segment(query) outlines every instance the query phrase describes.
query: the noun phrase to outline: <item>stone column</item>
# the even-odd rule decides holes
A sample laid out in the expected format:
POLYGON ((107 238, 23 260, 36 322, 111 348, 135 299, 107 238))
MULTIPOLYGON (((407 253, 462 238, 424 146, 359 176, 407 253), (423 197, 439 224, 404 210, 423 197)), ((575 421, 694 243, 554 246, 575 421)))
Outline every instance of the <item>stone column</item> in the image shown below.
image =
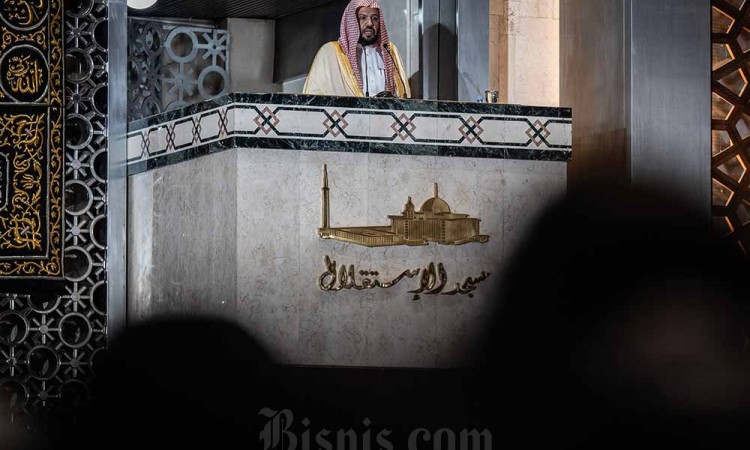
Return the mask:
POLYGON ((560 23, 559 18, 560 5, 558 0, 490 0, 490 35, 489 78, 491 87, 500 91, 500 102, 544 106, 559 106, 559 69, 560 65, 559 50, 560 23))

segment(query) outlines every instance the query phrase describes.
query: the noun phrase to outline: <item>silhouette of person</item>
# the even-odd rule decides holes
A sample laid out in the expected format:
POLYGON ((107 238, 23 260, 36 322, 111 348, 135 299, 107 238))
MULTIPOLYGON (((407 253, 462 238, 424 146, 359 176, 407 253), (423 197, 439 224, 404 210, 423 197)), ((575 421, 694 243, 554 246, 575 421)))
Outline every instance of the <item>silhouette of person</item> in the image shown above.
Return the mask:
POLYGON ((747 423, 748 389, 747 309, 748 265, 744 259, 720 246, 710 234, 708 221, 673 198, 638 190, 583 191, 572 195, 547 210, 503 274, 500 302, 476 359, 477 373, 471 384, 482 422, 491 428, 499 446, 509 442, 516 448, 624 448, 660 444, 676 448, 727 448, 747 423))
POLYGON ((231 448, 244 442, 251 448, 257 445, 257 412, 264 407, 271 407, 279 399, 273 359, 245 330, 227 321, 204 318, 166 318, 129 328, 107 352, 93 385, 93 407, 80 428, 66 438, 67 448, 81 448, 82 442, 87 440, 88 448, 136 449, 141 448, 231 448))

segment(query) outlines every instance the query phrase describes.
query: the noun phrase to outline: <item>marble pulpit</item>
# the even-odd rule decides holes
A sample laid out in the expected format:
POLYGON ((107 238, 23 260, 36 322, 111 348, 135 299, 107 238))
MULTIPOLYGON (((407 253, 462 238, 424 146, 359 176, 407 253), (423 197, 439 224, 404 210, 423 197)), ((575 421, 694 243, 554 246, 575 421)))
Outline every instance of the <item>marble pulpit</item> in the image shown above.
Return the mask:
POLYGON ((209 315, 229 318, 247 328, 284 364, 435 368, 461 365, 461 357, 501 299, 497 294, 504 267, 527 235, 531 225, 548 204, 566 192, 566 166, 572 155, 572 116, 571 109, 453 102, 321 97, 284 94, 234 94, 130 123, 128 138, 129 206, 128 247, 128 321, 132 323, 166 315, 209 315))

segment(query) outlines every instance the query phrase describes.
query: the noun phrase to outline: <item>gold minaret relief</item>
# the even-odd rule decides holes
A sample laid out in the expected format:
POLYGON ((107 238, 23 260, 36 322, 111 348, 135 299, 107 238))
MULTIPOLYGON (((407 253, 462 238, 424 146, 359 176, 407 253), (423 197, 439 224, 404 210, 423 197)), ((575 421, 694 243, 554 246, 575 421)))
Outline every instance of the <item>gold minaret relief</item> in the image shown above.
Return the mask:
POLYGON ((328 180, 328 176, 327 165, 324 165, 323 174, 322 201, 322 220, 321 227, 319 233, 321 237, 327 238, 330 236, 321 234, 325 231, 330 230, 330 192, 328 180))
POLYGON ((401 215, 389 215, 390 226, 341 227, 333 228, 330 222, 330 193, 327 164, 323 167, 322 206, 322 221, 318 234, 321 238, 330 239, 371 247, 395 246, 402 245, 412 246, 427 245, 431 242, 447 245, 460 245, 471 242, 485 243, 489 241, 489 236, 480 234, 480 219, 464 214, 453 213, 447 202, 439 197, 438 183, 434 183, 434 196, 423 203, 417 212, 411 196, 408 198, 401 215))

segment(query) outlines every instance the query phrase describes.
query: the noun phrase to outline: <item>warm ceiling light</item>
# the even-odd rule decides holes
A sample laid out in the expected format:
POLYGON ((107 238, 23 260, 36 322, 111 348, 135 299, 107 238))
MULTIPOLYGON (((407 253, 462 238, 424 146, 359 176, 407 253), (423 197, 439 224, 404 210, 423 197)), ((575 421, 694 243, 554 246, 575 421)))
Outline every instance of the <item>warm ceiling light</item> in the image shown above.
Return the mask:
POLYGON ((138 9, 144 9, 148 8, 152 6, 156 3, 157 0, 127 0, 127 6, 131 8, 138 9))

